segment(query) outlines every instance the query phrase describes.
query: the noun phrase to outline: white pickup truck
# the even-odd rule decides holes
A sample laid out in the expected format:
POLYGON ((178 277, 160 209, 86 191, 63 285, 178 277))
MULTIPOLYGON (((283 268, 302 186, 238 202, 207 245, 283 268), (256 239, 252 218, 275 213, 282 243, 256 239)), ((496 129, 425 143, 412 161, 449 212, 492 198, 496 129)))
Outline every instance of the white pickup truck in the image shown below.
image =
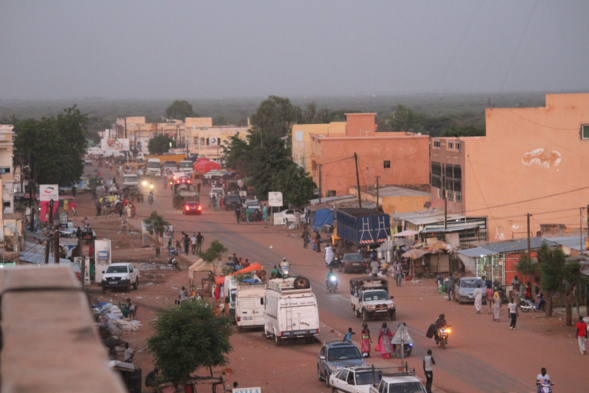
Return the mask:
POLYGON ((365 277, 354 278, 350 280, 350 287, 352 291, 351 298, 351 307, 356 317, 362 317, 365 322, 370 318, 387 317, 391 320, 396 320, 396 309, 393 300, 393 296, 389 296, 388 289, 388 284, 387 280, 382 278, 365 276, 365 277))
POLYGON ((388 372, 384 371, 379 384, 370 387, 369 393, 401 393, 405 392, 418 393, 427 393, 425 388, 419 379, 415 375, 415 369, 410 369, 406 366, 399 366, 396 371, 388 372))
POLYGON ((104 293, 107 289, 118 288, 122 288, 129 293, 132 285, 136 289, 138 289, 139 283, 139 268, 134 267, 132 263, 115 263, 108 265, 106 271, 103 271, 101 285, 104 293))

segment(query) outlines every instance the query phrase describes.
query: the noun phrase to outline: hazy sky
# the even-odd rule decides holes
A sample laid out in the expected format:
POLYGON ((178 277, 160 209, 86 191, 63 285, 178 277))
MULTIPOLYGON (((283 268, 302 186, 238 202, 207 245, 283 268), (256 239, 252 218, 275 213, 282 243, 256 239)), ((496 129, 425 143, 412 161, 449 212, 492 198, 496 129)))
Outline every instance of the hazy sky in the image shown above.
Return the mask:
POLYGON ((589 91, 589 1, 447 0, 420 1, 300 0, 263 1, 185 0, 138 1, 124 0, 55 0, 45 1, 0 0, 0 98, 44 99, 93 97, 116 98, 182 98, 332 95, 391 95, 404 93, 500 92, 523 91, 557 92, 566 91, 589 91))

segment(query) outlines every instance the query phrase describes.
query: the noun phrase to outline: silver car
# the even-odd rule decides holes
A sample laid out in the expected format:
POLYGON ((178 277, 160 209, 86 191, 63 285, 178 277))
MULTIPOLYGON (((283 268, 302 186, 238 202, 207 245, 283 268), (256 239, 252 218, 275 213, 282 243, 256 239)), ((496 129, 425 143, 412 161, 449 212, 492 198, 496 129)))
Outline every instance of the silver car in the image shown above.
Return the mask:
POLYGON ((483 303, 485 300, 484 294, 486 287, 485 281, 479 277, 461 277, 457 282, 455 290, 456 296, 455 300, 461 304, 468 302, 474 302, 474 292, 479 284, 483 292, 483 303))
POLYGON ((327 387, 330 387, 330 376, 339 372, 344 366, 362 366, 366 365, 361 353, 353 343, 347 342, 329 342, 324 344, 319 354, 317 364, 317 375, 319 381, 324 380, 327 387))

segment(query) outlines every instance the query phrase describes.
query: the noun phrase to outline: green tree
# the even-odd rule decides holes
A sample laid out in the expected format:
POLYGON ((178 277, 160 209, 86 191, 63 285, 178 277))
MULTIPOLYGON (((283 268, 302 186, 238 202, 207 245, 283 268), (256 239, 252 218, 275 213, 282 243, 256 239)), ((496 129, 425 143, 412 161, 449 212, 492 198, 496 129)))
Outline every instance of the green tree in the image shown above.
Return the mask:
POLYGON ((176 142, 170 137, 166 134, 159 134, 152 138, 148 142, 148 149, 151 154, 160 154, 167 153, 172 146, 172 148, 176 147, 176 142))
POLYGON ((233 350, 229 340, 232 330, 230 321, 222 316, 216 316, 210 304, 203 300, 184 302, 178 307, 171 307, 157 312, 157 318, 153 323, 154 335, 148 339, 148 349, 154 356, 155 364, 161 371, 165 380, 173 381, 178 392, 183 392, 191 373, 201 367, 207 367, 212 377, 212 367, 227 365, 228 361, 226 355, 233 350))
POLYGON ((239 138, 239 133, 230 137, 228 141, 225 141, 221 147, 226 167, 233 169, 239 174, 242 179, 248 177, 248 165, 251 160, 248 141, 239 138))
POLYGON ((389 121, 389 125, 393 131, 401 131, 420 132, 425 133, 426 131, 424 124, 426 118, 426 114, 418 113, 409 108, 408 108, 403 105, 398 105, 397 109, 391 114, 389 121))
POLYGON ((172 119, 176 119, 180 120, 185 121, 186 117, 199 117, 194 111, 192 105, 185 100, 175 100, 171 105, 167 107, 165 113, 167 118, 172 119))
POLYGON ((158 215, 157 211, 153 211, 150 216, 143 221, 145 223, 146 229, 151 235, 155 235, 155 245, 156 255, 159 256, 161 252, 160 247, 159 241, 159 237, 163 235, 164 232, 169 225, 169 222, 165 221, 162 216, 158 215))
POLYGON ((283 193, 283 201, 286 206, 301 206, 308 203, 314 196, 314 191, 317 187, 312 178, 305 172, 303 168, 298 167, 294 162, 290 161, 286 168, 276 173, 272 178, 272 182, 273 191, 279 191, 283 193))
POLYGON ((301 119, 301 112, 300 108, 292 104, 289 99, 276 96, 269 96, 269 98, 263 101, 251 117, 251 123, 254 129, 265 134, 272 134, 282 137, 290 134, 291 130, 293 124, 301 119))
POLYGON ((217 272, 219 262, 221 261, 223 253, 227 252, 227 248, 223 244, 216 240, 212 240, 210 247, 205 251, 199 251, 198 255, 206 263, 213 265, 217 272))
POLYGON ((564 302, 566 319, 567 326, 572 326, 572 309, 573 296, 575 288, 589 283, 589 278, 581 273, 579 262, 566 263, 564 254, 560 248, 551 249, 544 243, 538 253, 538 258, 541 275, 541 286, 547 303, 546 316, 552 316, 552 300, 553 294, 557 293, 561 294, 564 302))
POLYGON ((483 128, 476 127, 472 125, 466 125, 464 126, 453 126, 443 131, 440 136, 444 137, 465 136, 485 136, 485 129, 483 128))
POLYGON ((60 114, 56 117, 44 117, 40 120, 30 119, 15 124, 15 139, 14 144, 16 152, 27 160, 34 159, 34 172, 37 184, 58 184, 62 186, 70 186, 78 181, 84 170, 83 157, 86 145, 87 116, 74 107, 64 109, 64 113, 60 114))

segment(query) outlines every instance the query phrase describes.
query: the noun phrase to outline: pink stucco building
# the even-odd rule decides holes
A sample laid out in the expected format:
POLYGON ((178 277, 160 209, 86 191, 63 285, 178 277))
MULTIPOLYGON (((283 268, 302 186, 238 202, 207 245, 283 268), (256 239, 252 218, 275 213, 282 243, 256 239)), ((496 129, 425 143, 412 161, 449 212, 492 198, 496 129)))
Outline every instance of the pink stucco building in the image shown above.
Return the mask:
POLYGON ((587 231, 586 213, 579 210, 589 204, 589 182, 586 171, 589 166, 589 93, 579 94, 546 94, 546 105, 538 108, 518 108, 486 109, 486 137, 450 138, 434 138, 432 142, 431 157, 432 207, 444 209, 444 189, 448 199, 448 212, 471 216, 487 216, 490 241, 527 237, 527 213, 533 214, 530 218, 532 235, 558 232, 563 233, 578 231, 580 226, 580 213, 583 214, 583 230, 587 231))
POLYGON ((311 134, 311 168, 307 168, 316 183, 321 186, 322 196, 335 196, 347 194, 350 186, 356 186, 356 167, 353 154, 357 155, 359 179, 361 187, 374 187, 378 179, 380 185, 403 185, 416 184, 421 185, 429 183, 429 137, 425 135, 419 135, 407 132, 376 132, 375 113, 346 114, 347 118, 344 135, 337 135, 311 134))

